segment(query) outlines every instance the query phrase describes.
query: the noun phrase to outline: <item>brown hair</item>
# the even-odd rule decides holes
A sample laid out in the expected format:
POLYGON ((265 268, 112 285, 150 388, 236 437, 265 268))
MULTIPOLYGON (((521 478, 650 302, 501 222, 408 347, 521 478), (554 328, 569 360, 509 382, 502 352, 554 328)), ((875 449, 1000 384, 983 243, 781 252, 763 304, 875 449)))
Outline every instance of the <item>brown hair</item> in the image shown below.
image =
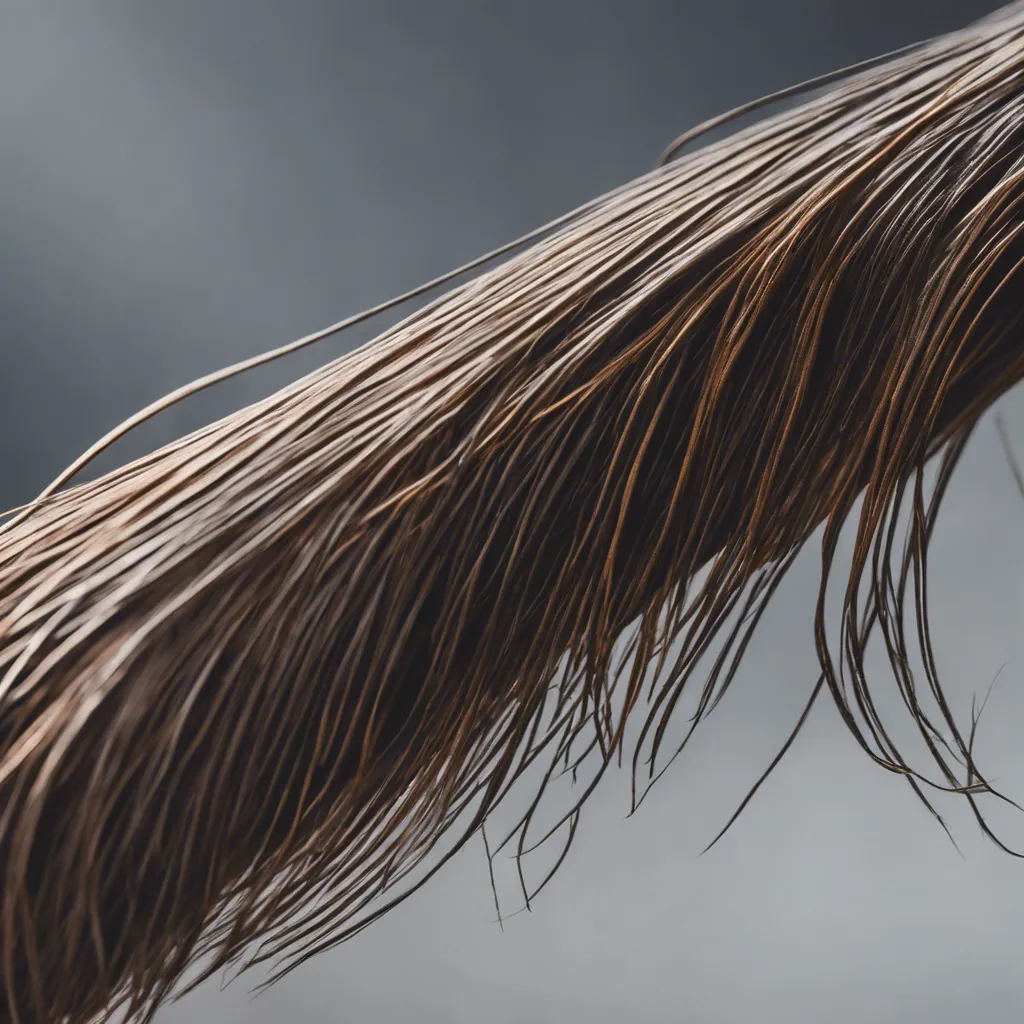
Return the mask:
POLYGON ((517 830, 520 852, 551 773, 598 765, 563 825, 571 837, 584 799, 623 748, 626 719, 644 716, 631 758, 637 787, 656 775, 667 721, 697 668, 706 668, 695 725, 727 688, 766 603, 804 543, 823 526, 820 596, 815 621, 821 680, 869 757, 908 778, 923 800, 931 784, 963 793, 973 806, 989 788, 972 759, 973 731, 954 720, 937 677, 927 625, 926 550, 943 490, 977 418, 1023 375, 1024 5, 1016 3, 984 21, 854 75, 797 107, 674 161, 566 218, 529 249, 464 283, 363 347, 265 400, 89 483, 51 491, 0 527, 0 1004, 13 1022, 85 1021, 116 1006, 147 1019, 198 962, 204 978, 260 945, 249 964, 281 956, 281 972, 375 920, 475 834, 514 781, 539 757, 550 767, 517 830), (931 782, 902 755, 875 705, 863 653, 877 625, 905 706, 938 766, 931 782), (841 525, 857 514, 838 648, 825 635, 825 596, 841 525), (911 669, 911 638, 924 661, 924 686, 911 669), (901 512, 910 519, 902 548, 895 529, 901 512), (924 467, 936 457, 939 473, 929 489, 924 467))

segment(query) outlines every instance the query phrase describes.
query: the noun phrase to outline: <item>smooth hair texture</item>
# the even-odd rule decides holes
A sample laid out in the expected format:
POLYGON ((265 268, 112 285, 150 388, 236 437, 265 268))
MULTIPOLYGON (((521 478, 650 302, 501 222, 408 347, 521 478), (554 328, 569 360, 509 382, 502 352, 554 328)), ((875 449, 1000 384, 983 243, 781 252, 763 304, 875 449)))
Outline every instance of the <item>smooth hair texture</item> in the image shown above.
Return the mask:
MULTIPOLYGON (((665 728, 685 689, 700 686, 695 726, 723 694, 778 583, 812 534, 824 527, 815 634, 821 674, 810 701, 827 689, 866 754, 928 796, 930 785, 960 793, 975 806, 991 789, 973 760, 973 725, 957 722, 942 692, 928 631, 926 554, 940 497, 977 419, 1024 375, 1024 4, 1016 3, 977 24, 855 73, 798 106, 680 158, 549 226, 538 242, 424 307, 370 343, 266 399, 87 484, 63 487, 86 459, 0 528, 0 1011, 9 1022, 79 1024, 117 1009, 145 1021, 199 964, 200 979, 229 965, 276 962, 278 974, 358 931, 400 900, 478 832, 514 782, 537 766, 536 798, 509 838, 521 852, 553 774, 594 768, 559 826, 571 839, 584 801, 610 764, 631 757, 636 800, 666 763, 665 728), (880 635, 903 705, 935 761, 925 772, 900 752, 864 667, 871 635, 880 635), (841 527, 853 516, 856 529, 837 645, 826 633, 825 603, 841 527), (625 723, 641 725, 626 751, 625 723)), ((234 369, 182 389, 131 424, 234 369)))

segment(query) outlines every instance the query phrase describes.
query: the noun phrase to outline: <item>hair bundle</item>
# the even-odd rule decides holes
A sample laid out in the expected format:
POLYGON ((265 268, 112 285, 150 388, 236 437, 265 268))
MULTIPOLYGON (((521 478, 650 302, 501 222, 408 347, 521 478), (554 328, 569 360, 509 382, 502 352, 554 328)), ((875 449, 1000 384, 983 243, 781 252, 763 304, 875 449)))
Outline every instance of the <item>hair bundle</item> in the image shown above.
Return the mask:
MULTIPOLYGON (((927 546, 943 490, 977 418, 1024 375, 1024 6, 1016 2, 990 18, 851 76, 798 106, 682 157, 583 209, 533 245, 429 304, 363 347, 260 402, 97 479, 50 493, 0 526, 0 1008, 14 1022, 85 1022, 117 1007, 146 1020, 200 960, 206 977, 259 947, 252 963, 283 956, 285 970, 378 917, 449 833, 453 852, 476 833, 511 785, 539 758, 556 772, 594 753, 598 777, 623 751, 626 720, 641 719, 632 771, 653 773, 672 712, 714 643, 721 647, 699 685, 698 720, 728 686, 760 615, 799 549, 823 526, 821 590, 814 624, 822 681, 867 754, 926 792, 878 709, 863 658, 871 634, 880 634, 900 694, 946 785, 973 801, 988 788, 973 760, 972 738, 944 700, 927 625, 927 546), (824 607, 839 532, 860 501, 838 646, 826 637, 824 607), (924 679, 909 668, 912 638, 923 654, 924 679), (923 473, 934 458, 940 471, 930 492, 923 473), (902 547, 895 526, 902 509, 910 521, 902 547)), ((592 783, 564 821, 571 830, 592 783)))

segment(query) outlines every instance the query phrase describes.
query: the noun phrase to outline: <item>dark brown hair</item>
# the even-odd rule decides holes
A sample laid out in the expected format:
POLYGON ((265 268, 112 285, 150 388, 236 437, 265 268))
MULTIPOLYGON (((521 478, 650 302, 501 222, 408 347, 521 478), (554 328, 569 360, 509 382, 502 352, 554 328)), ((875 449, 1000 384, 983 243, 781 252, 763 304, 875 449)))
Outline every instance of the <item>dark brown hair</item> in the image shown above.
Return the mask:
POLYGON ((116 1006, 147 1019, 198 962, 206 975, 245 958, 289 968, 377 918, 476 833, 513 782, 536 760, 550 767, 517 830, 520 850, 552 773, 597 764, 562 825, 571 837, 585 796, 623 749, 626 719, 642 716, 632 758, 637 797, 664 760, 665 725, 697 669, 704 676, 695 725, 726 689, 771 593, 811 534, 823 526, 821 588, 815 624, 821 679, 867 754, 927 795, 931 784, 963 793, 973 806, 989 787, 972 759, 973 730, 954 719, 937 678, 927 624, 926 549, 946 482, 978 417, 1024 374, 1024 6, 1017 2, 981 23, 856 73, 799 106, 672 162, 555 224, 537 243, 426 306, 369 344, 269 398, 92 482, 51 491, 0 527, 0 1003, 12 1022, 86 1021, 116 1006), (935 760, 936 780, 908 763, 876 707, 863 653, 877 627, 907 711, 935 760), (840 527, 857 516, 838 647, 825 634, 825 598, 840 527), (923 679, 910 669, 912 640, 924 665, 923 679))

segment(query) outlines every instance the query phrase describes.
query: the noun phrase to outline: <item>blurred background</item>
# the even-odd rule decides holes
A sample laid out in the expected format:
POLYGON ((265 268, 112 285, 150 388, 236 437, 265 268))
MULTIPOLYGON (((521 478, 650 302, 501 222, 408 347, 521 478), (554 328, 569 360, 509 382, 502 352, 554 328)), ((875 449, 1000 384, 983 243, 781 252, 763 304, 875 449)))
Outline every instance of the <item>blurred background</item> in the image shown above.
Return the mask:
MULTIPOLYGON (((764 93, 963 24, 996 8, 992 0, 526 0, 498 4, 480 0, 6 0, 0 7, 0 507, 26 502, 97 437, 149 401, 197 376, 306 333, 419 284, 649 169, 668 140, 700 120, 764 93)), ((724 841, 700 856, 786 737, 817 676, 811 627, 820 564, 812 542, 775 600, 731 694, 630 820, 626 772, 607 779, 587 808, 574 851, 532 910, 498 925, 482 845, 473 844, 418 895, 352 942, 313 961, 253 1002, 248 975, 219 992, 216 981, 158 1015, 159 1024, 228 1021, 378 1024, 472 1022, 778 1022, 1019 1021, 1024 1013, 1024 865, 983 839, 961 799, 940 799, 958 850, 901 781, 870 764, 824 699, 794 749, 724 841)), ((998 675, 980 731, 981 764, 1013 796, 1024 799, 1024 637, 1024 509, 989 416, 978 430, 948 497, 933 549, 930 610, 942 672, 961 716, 998 675)), ((100 466, 120 462, 265 394, 372 336, 387 319, 184 403, 118 446, 100 466)), ((1024 402, 1018 389, 999 405, 1010 435, 1024 453, 1024 402)), ((504 913, 518 909, 511 861, 496 864, 504 913)), ((995 814, 1006 840, 1024 849, 1024 814, 995 814)))

